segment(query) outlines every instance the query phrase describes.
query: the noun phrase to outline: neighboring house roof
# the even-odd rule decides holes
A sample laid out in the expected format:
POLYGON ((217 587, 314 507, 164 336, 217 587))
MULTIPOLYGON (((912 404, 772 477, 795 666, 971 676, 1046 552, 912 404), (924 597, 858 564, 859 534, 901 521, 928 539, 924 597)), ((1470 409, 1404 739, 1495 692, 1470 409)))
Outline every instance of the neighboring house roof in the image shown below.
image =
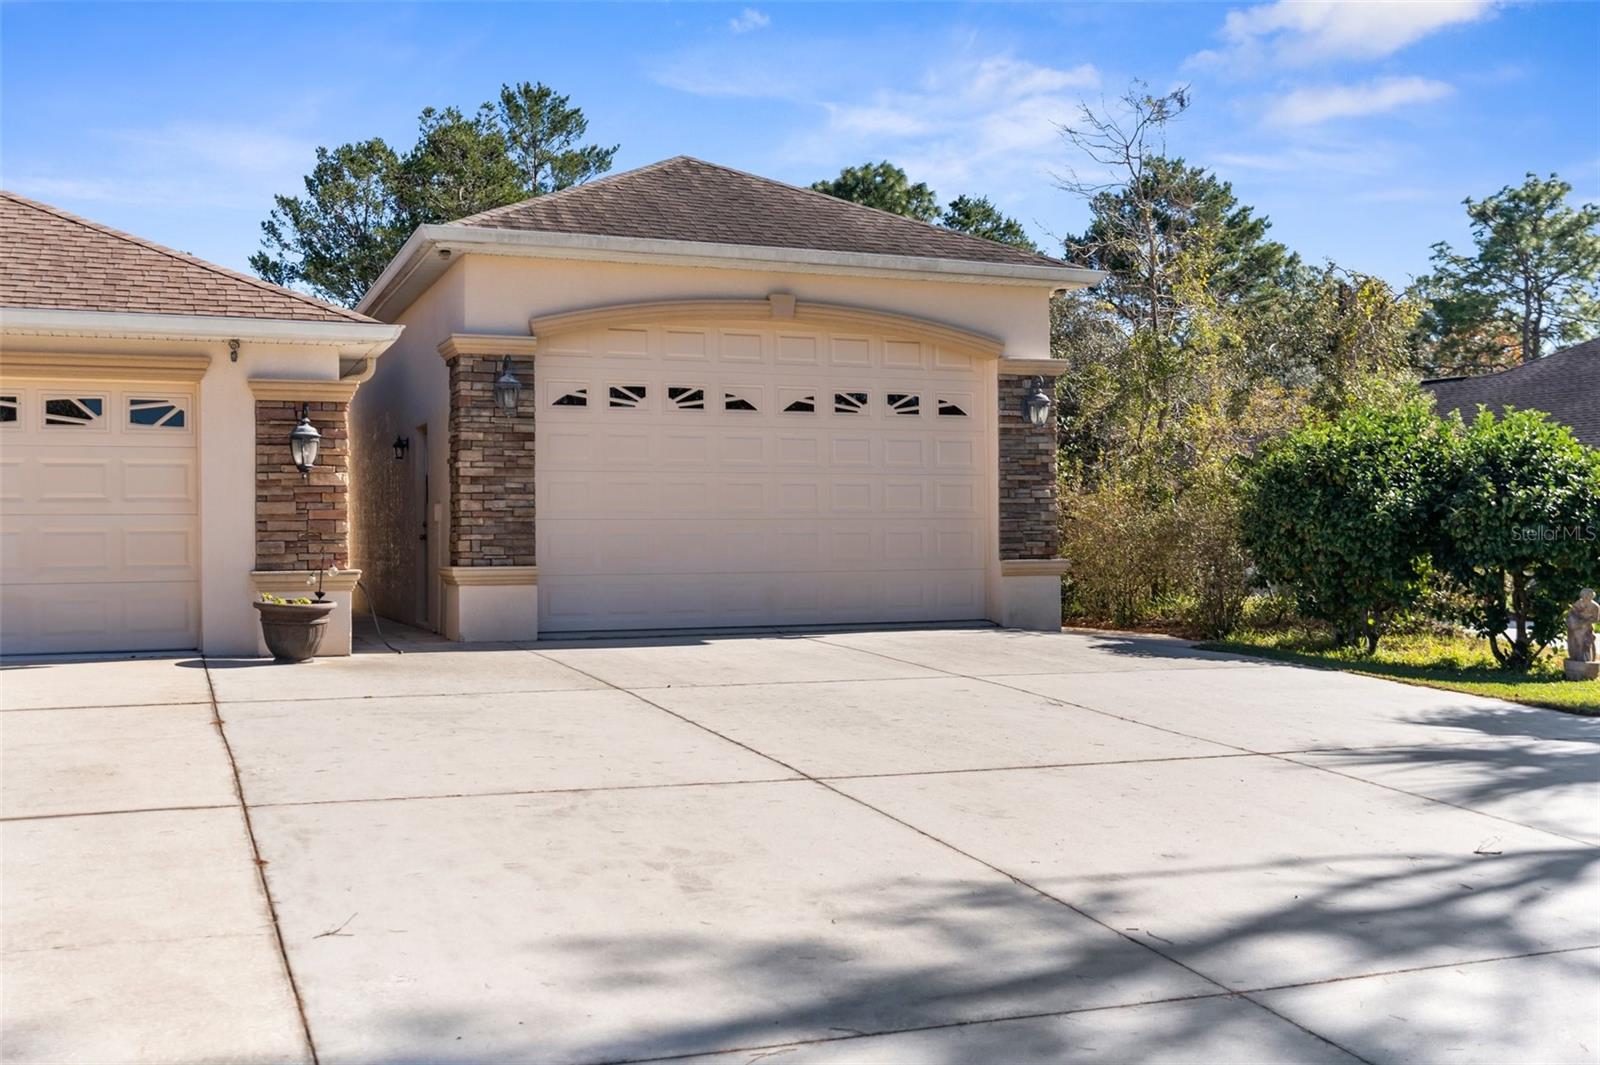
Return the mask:
POLYGON ((1570 427, 1581 442, 1600 448, 1600 338, 1570 347, 1514 368, 1489 375, 1425 380, 1421 385, 1435 396, 1438 412, 1459 411, 1465 419, 1472 419, 1480 405, 1496 412, 1509 408, 1540 410, 1570 427))
POLYGON ((454 226, 901 256, 986 263, 1057 267, 1069 265, 1058 259, 845 201, 836 197, 683 156, 677 157, 457 220, 454 226))
POLYGON ((0 190, 0 307, 38 309, 208 316, 317 322, 374 322, 368 317, 212 264, 6 191, 0 190))

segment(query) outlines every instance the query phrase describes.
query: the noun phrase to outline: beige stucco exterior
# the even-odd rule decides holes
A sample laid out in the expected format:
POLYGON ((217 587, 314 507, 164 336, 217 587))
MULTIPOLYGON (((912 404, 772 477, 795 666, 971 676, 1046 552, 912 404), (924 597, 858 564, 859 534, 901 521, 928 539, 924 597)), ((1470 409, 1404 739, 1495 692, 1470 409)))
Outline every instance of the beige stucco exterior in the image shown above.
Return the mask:
MULTIPOLYGON (((159 382, 198 378, 195 418, 198 475, 200 602, 200 650, 212 655, 255 655, 262 652, 257 618, 250 604, 257 590, 251 575, 256 563, 256 466, 252 380, 270 379, 332 383, 370 367, 359 358, 375 356, 385 344, 289 339, 274 341, 241 339, 233 362, 228 338, 185 339, 180 327, 161 323, 164 316, 150 315, 146 336, 74 334, 67 328, 34 331, 6 326, 0 342, 0 382, 22 378, 53 379, 82 375, 85 362, 93 362, 92 380, 159 382)), ((343 615, 326 653, 350 652, 348 592, 344 592, 343 615)), ((240 320, 237 331, 245 335, 260 324, 240 320)), ((126 334, 132 328, 124 322, 115 331, 126 334)))
MULTIPOLYGON (((1009 372, 1049 357, 1049 297, 1061 283, 1002 281, 996 283, 845 272, 833 277, 813 266, 797 272, 552 257, 524 252, 517 254, 453 254, 443 272, 402 309, 381 305, 405 331, 351 404, 356 493, 352 502, 356 562, 368 575, 366 582, 380 612, 435 629, 446 627, 442 603, 453 602, 449 628, 457 632, 473 627, 459 616, 459 594, 441 580, 447 529, 449 386, 440 344, 456 333, 529 337, 531 319, 573 311, 653 301, 718 300, 765 300, 776 294, 806 303, 835 304, 938 323, 996 339, 999 358, 986 359, 988 391, 977 406, 987 420, 985 468, 993 470, 998 463, 994 383, 1002 358, 1009 372), (409 437, 415 448, 420 434, 428 438, 427 589, 416 589, 413 530, 420 508, 416 477, 400 476, 389 445, 398 437, 409 437)), ((1050 610, 1042 605, 1041 580, 1001 580, 996 533, 991 526, 988 556, 993 562, 987 585, 987 613, 992 620, 1034 624, 1050 610)), ((997 509, 997 487, 992 477, 987 485, 989 514, 997 509)))

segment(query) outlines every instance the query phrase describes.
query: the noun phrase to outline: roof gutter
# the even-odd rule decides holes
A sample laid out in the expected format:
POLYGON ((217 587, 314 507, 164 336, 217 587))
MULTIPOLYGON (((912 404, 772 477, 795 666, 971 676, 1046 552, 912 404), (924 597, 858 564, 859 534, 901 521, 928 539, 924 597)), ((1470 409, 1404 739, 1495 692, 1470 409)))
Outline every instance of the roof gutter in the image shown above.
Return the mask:
POLYGON ((1092 286, 1104 278, 1104 272, 1068 266, 1056 267, 864 253, 474 227, 455 225, 423 225, 416 230, 359 303, 356 311, 381 318, 396 315, 424 288, 444 272, 459 254, 476 254, 667 265, 691 267, 891 277, 901 279, 993 284, 1066 290, 1092 286))
POLYGON ((113 338, 206 341, 235 339, 266 343, 337 347, 342 354, 357 358, 378 356, 398 338, 404 327, 380 322, 315 321, 38 308, 0 308, 0 332, 7 336, 78 336, 113 338))

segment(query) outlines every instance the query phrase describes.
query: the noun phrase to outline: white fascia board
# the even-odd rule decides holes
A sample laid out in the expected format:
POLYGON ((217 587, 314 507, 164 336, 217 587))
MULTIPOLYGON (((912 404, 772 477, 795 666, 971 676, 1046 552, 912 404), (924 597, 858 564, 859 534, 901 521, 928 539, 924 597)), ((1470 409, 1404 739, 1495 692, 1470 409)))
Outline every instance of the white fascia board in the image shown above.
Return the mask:
POLYGON ((110 338, 210 341, 233 339, 256 342, 337 347, 345 354, 374 357, 386 350, 400 335, 404 327, 380 322, 329 321, 325 322, 191 315, 28 308, 0 308, 0 331, 9 336, 76 336, 110 338))
POLYGON ((395 295, 408 300, 407 287, 431 283, 459 253, 640 263, 710 268, 896 277, 900 278, 1049 288, 1055 290, 1083 288, 1099 283, 1105 273, 1081 268, 980 262, 908 256, 517 230, 448 225, 419 226, 356 308, 361 313, 378 314, 395 295))

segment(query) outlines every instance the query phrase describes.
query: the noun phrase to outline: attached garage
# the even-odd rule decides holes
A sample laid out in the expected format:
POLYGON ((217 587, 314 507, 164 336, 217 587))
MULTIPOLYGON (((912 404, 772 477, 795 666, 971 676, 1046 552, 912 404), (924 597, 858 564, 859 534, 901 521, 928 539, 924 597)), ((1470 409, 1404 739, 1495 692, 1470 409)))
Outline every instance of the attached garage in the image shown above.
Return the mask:
POLYGON ((348 653, 354 573, 349 570, 345 405, 400 330, 7 192, 0 192, 0 655, 197 650, 220 655, 256 655, 262 648, 253 600, 259 592, 300 592, 316 570, 339 569, 322 582, 338 604, 325 653, 348 653), (324 438, 323 458, 304 476, 292 465, 286 436, 300 413, 312 414, 324 438))
POLYGON ((982 419, 986 387, 971 356, 903 333, 691 321, 594 328, 547 337, 538 359, 537 475, 540 631, 977 619, 985 616, 988 477, 982 419))
POLYGON ((361 564, 378 610, 461 640, 527 639, 580 632, 978 620, 1045 628, 1060 626, 1054 435, 1048 395, 1061 364, 1050 358, 1049 297, 1099 277, 1046 256, 871 209, 683 156, 415 233, 357 308, 407 330, 352 406, 352 431, 366 457, 357 470, 354 519, 361 564), (386 462, 379 450, 391 440, 411 443, 386 462))
POLYGON ((118 388, 106 382, 43 380, 17 383, 0 393, 0 595, 6 602, 0 614, 0 644, 10 653, 173 649, 199 646, 199 524, 195 394, 191 386, 151 384, 118 388))

